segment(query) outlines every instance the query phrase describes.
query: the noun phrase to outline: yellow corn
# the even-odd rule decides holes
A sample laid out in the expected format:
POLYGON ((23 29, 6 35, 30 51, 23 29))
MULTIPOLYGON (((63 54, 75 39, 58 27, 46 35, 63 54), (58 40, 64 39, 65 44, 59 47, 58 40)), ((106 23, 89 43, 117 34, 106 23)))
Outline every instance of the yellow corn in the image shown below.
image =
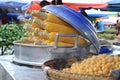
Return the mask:
POLYGON ((30 24, 32 24, 33 18, 30 18, 28 19, 30 24))
POLYGON ((32 26, 35 28, 37 28, 44 29, 42 28, 40 22, 41 24, 41 20, 37 19, 39 18, 34 18, 32 22, 32 26))
MULTIPOLYGON (((68 37, 60 36, 58 40, 59 41, 61 41, 67 43, 74 44, 75 42, 75 37, 68 37)), ((82 45, 87 44, 87 41, 85 40, 86 39, 80 36, 78 36, 78 45, 82 45)), ((54 41, 55 41, 56 35, 58 33, 52 32, 50 33, 49 34, 49 40, 54 41)))
POLYGON ((34 40, 34 45, 41 45, 43 43, 41 39, 38 39, 34 40))
POLYGON ((32 36, 33 41, 34 40, 41 39, 41 37, 39 36, 32 36))
MULTIPOLYGON (((58 42, 58 46, 73 46, 73 44, 61 42, 58 42)), ((56 45, 55 44, 55 42, 50 42, 49 44, 52 46, 56 45)))
POLYGON ((48 44, 49 43, 52 41, 48 40, 44 40, 44 42, 48 44))
POLYGON ((19 22, 30 23, 29 19, 23 18, 19 20, 21 21, 19 22))
POLYGON ((46 13, 39 10, 33 10, 31 13, 31 15, 38 18, 38 19, 45 20, 47 18, 47 14, 46 13))
POLYGON ((23 27, 23 29, 28 30, 26 31, 33 32, 34 30, 34 29, 31 24, 25 24, 23 27))
POLYGON ((54 14, 49 12, 47 13, 37 10, 33 10, 31 13, 31 15, 36 17, 41 20, 44 20, 49 22, 56 23, 62 25, 70 26, 70 24, 69 24, 60 18, 58 17, 54 14))
MULTIPOLYGON (((47 40, 42 41, 45 42, 43 43, 51 46, 53 46, 55 45, 55 42, 54 41, 50 41, 49 39, 47 40)), ((62 42, 58 42, 58 46, 73 46, 73 44, 62 42)))
POLYGON ((69 24, 60 18, 58 17, 54 14, 49 12, 48 14, 47 12, 47 19, 44 20, 46 21, 59 24, 61 25, 70 26, 70 24, 69 24))
POLYGON ((50 45, 50 43, 51 41, 47 39, 42 39, 43 44, 50 45))
MULTIPOLYGON (((50 41, 55 41, 56 35, 57 34, 59 33, 55 32, 50 32, 50 33, 43 31, 42 33, 41 31, 38 35, 45 39, 48 39, 50 41)), ((70 37, 60 36, 58 40, 58 41, 67 43, 74 44, 75 42, 75 37, 70 37)), ((81 36, 79 34, 78 39, 78 45, 82 45, 87 44, 87 40, 81 36)))
POLYGON ((69 34, 80 34, 76 29, 70 26, 67 26, 54 23, 50 22, 46 22, 40 21, 40 24, 42 28, 49 32, 55 32, 69 34))
POLYGON ((34 41, 29 37, 24 37, 20 39, 21 44, 22 43, 29 44, 34 44, 34 41))
POLYGON ((43 30, 37 29, 35 30, 33 31, 35 32, 30 33, 33 35, 31 36, 36 36, 40 38, 41 39, 49 39, 46 37, 47 36, 43 34, 47 31, 43 30))
POLYGON ((27 32, 23 35, 27 37, 33 36, 32 35, 32 33, 28 32, 27 32))

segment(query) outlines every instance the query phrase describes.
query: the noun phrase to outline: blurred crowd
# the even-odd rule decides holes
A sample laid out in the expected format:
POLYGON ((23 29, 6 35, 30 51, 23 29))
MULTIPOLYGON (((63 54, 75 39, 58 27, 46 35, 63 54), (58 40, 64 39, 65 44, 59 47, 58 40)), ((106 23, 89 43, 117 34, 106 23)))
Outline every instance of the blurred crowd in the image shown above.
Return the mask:
POLYGON ((0 7, 0 24, 6 24, 8 22, 7 19, 7 15, 8 11, 6 10, 2 10, 0 7))
POLYGON ((46 1, 48 0, 43 0, 38 3, 35 3, 35 1, 32 1, 29 6, 29 8, 28 6, 25 10, 24 9, 22 13, 17 13, 9 12, 6 10, 4 10, 0 8, 0 25, 3 24, 9 23, 13 23, 13 21, 17 23, 19 23, 19 19, 23 17, 28 18, 32 17, 28 14, 31 10, 39 10, 43 7, 47 5, 51 5, 49 4, 54 5, 59 5, 63 4, 62 1, 63 0, 53 0, 50 2, 46 1))

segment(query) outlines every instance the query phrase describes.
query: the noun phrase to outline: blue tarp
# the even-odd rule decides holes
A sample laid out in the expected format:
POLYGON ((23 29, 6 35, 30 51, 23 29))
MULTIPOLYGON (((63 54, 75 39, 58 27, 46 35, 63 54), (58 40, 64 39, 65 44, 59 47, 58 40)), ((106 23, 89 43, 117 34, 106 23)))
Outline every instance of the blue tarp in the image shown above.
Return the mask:
POLYGON ((116 8, 111 8, 107 7, 109 8, 103 8, 99 10, 106 11, 114 11, 112 12, 116 11, 119 12, 120 11, 120 7, 116 8))
POLYGON ((112 0, 108 1, 108 4, 115 4, 120 3, 120 0, 112 0))
POLYGON ((108 2, 108 7, 107 8, 103 8, 100 10, 107 11, 118 11, 119 13, 120 9, 120 0, 112 0, 108 2))
POLYGON ((91 17, 106 17, 108 15, 104 14, 93 14, 95 13, 91 14, 88 13, 88 16, 91 17))
POLYGON ((87 12, 88 17, 106 17, 108 15, 103 13, 103 12, 93 9, 88 9, 90 10, 85 10, 86 14, 87 12))
POLYGON ((120 0, 112 0, 108 2, 108 8, 120 8, 120 0))

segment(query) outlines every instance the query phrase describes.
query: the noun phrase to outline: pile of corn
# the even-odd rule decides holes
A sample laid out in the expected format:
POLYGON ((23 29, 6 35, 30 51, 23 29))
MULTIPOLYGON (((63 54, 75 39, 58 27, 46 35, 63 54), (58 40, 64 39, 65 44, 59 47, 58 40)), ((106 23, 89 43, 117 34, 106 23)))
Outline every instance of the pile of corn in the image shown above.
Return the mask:
MULTIPOLYGON (((87 44, 87 43, 86 39, 81 36, 80 36, 80 32, 79 32, 69 24, 52 13, 48 12, 44 12, 40 10, 41 11, 37 10, 33 10, 30 14, 32 17, 29 19, 23 19, 21 20, 25 23, 24 28, 24 29, 28 31, 26 32, 24 37, 22 39, 21 37, 21 42, 27 44, 41 45, 45 44, 46 45, 52 45, 53 47, 54 43, 56 37, 56 34, 77 34, 79 35, 78 38, 78 44, 81 45, 87 44)), ((58 45, 61 46, 72 46, 74 45, 75 37, 69 37, 61 36, 63 37, 59 37, 58 42, 59 40, 58 45)))
POLYGON ((76 62, 72 64, 70 68, 66 68, 62 70, 65 72, 70 73, 85 74, 92 75, 97 75, 110 76, 111 71, 115 70, 120 69, 120 57, 116 55, 112 56, 104 54, 102 54, 100 55, 92 56, 92 57, 85 59, 81 62, 76 62))

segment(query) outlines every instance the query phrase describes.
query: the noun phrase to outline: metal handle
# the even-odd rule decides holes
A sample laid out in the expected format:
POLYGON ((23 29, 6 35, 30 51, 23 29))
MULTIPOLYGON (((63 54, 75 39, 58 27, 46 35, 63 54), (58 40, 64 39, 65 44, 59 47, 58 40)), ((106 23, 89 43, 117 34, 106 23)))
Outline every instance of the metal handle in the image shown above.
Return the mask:
POLYGON ((75 41, 73 49, 74 48, 78 48, 78 34, 56 34, 55 42, 54 47, 54 48, 58 48, 58 44, 59 40, 58 42, 59 38, 60 37, 62 37, 60 36, 65 37, 75 37, 75 41))

